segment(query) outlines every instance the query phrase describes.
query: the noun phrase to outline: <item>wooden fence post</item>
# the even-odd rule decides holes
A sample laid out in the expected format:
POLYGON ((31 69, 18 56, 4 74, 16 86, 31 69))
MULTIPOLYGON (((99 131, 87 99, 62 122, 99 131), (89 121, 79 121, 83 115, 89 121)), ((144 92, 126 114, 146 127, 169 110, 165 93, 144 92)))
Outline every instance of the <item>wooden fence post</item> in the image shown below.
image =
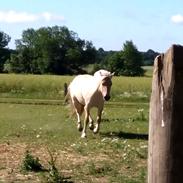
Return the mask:
POLYGON ((172 47, 164 54, 159 55, 155 60, 154 66, 152 86, 152 90, 150 106, 149 123, 149 134, 148 157, 148 183, 179 183, 183 182, 183 47, 178 45, 172 45, 172 47))

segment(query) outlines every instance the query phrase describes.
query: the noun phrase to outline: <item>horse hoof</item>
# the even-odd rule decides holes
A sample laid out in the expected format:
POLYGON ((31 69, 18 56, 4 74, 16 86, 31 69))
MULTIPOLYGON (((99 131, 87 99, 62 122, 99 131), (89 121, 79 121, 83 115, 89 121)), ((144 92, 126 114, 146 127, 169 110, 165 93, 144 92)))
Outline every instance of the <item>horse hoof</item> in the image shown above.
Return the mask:
POLYGON ((84 133, 82 133, 81 138, 86 138, 86 134, 84 133))
POLYGON ((94 130, 94 125, 92 123, 90 126, 89 124, 89 129, 92 130, 94 130))
POLYGON ((100 130, 95 128, 93 131, 94 134, 97 134, 98 132, 100 130))
POLYGON ((77 127, 78 131, 82 132, 81 131, 83 130, 82 126, 78 125, 77 127))
POLYGON ((80 132, 84 129, 81 127, 77 129, 79 130, 78 131, 80 132))

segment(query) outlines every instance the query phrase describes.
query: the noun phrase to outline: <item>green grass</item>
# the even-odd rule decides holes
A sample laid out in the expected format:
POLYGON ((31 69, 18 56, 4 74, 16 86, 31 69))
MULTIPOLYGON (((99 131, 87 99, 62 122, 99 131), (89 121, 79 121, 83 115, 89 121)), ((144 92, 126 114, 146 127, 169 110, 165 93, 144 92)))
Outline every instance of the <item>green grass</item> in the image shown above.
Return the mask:
MULTIPOLYGON (((58 161, 63 162, 58 167, 61 172, 70 171, 69 177, 71 177, 73 181, 77 182, 81 181, 86 182, 100 182, 104 179, 108 182, 145 182, 146 176, 147 143, 148 115, 148 106, 140 106, 140 105, 125 107, 121 106, 116 107, 107 105, 104 111, 100 134, 94 135, 91 131, 87 131, 88 135, 87 139, 81 139, 79 133, 76 128, 75 119, 68 116, 68 110, 66 106, 52 105, 8 104, 0 104, 0 111, 2 112, 0 118, 0 139, 1 144, 7 143, 10 144, 26 144, 28 150, 31 148, 38 151, 42 148, 48 149, 46 148, 56 149, 57 153, 64 151, 67 155, 71 154, 71 159, 64 159, 64 156, 58 156, 58 161), (141 116, 138 111, 139 107, 144 109, 145 120, 141 120, 141 116)), ((38 155, 39 159, 43 161, 42 155, 38 155)), ((41 175, 39 179, 43 179, 41 175)))
POLYGON ((25 75, 19 74, 21 75, 11 74, 0 74, 0 98, 5 97, 5 98, 9 97, 18 98, 23 98, 50 99, 58 99, 63 98, 63 86, 65 82, 68 83, 72 80, 73 76, 65 76, 45 75, 25 75))
POLYGON ((150 95, 151 91, 151 81, 152 81, 150 77, 114 77, 113 79, 113 83, 111 95, 112 95, 112 100, 118 102, 116 101, 133 102, 149 102, 150 95))
MULTIPOLYGON (((20 165, 24 155, 27 150, 31 152, 34 156, 39 158, 40 162, 45 168, 49 168, 49 152, 55 152, 57 155, 56 166, 63 177, 68 178, 68 181, 79 182, 89 182, 93 183, 102 182, 143 183, 146 182, 147 166, 147 149, 149 98, 151 89, 150 85, 151 81, 151 77, 114 77, 112 89, 112 100, 106 103, 102 117, 100 133, 95 135, 88 129, 87 132, 87 139, 80 139, 80 133, 76 128, 76 120, 75 116, 71 117, 69 107, 63 104, 63 86, 64 82, 68 82, 74 77, 68 76, 54 76, 10 75, 4 74, 0 76, 0 138, 0 149, 2 160, 0 159, 1 168, 0 169, 0 181, 9 182, 34 182, 37 180, 44 182, 48 176, 48 172, 32 173, 26 176, 20 172, 20 165), (12 169, 12 173, 5 173, 12 169), (22 175, 21 179, 16 176, 22 175), (11 160, 11 164, 7 162, 11 160)), ((92 114, 96 119, 96 110, 92 109, 92 114)))
POLYGON ((152 77, 153 73, 153 66, 143 66, 143 68, 145 71, 145 76, 150 77, 152 77))
MULTIPOLYGON (((63 100, 64 92, 64 86, 63 88, 65 82, 69 84, 69 83, 73 78, 73 76, 65 76, 43 75, 45 76, 39 75, 24 75, 4 74, 0 74, 0 98, 13 98, 36 99, 46 99, 59 100, 57 99, 63 100)), ((148 102, 150 97, 151 89, 151 77, 113 77, 113 84, 111 93, 112 97, 112 101, 142 102, 148 102)))

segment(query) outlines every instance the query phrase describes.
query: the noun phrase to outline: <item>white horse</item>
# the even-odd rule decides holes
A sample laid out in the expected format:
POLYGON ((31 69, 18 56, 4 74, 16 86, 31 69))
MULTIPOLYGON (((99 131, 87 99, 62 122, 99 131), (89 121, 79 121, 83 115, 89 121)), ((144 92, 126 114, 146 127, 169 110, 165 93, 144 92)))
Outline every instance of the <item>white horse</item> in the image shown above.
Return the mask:
POLYGON ((79 131, 82 131, 81 137, 84 138, 86 137, 86 128, 89 121, 89 128, 95 133, 99 132, 99 127, 101 120, 101 116, 103 109, 104 105, 104 101, 108 101, 110 98, 110 91, 112 83, 111 78, 115 74, 105 70, 99 70, 93 75, 95 76, 84 74, 86 75, 80 75, 76 76, 70 84, 68 88, 68 94, 70 97, 77 116, 77 127, 79 131), (93 106, 98 108, 97 118, 95 127, 94 128, 93 120, 90 114, 90 110, 93 106), (81 118, 80 118, 84 110, 85 114, 84 123, 83 128, 81 122, 81 118))

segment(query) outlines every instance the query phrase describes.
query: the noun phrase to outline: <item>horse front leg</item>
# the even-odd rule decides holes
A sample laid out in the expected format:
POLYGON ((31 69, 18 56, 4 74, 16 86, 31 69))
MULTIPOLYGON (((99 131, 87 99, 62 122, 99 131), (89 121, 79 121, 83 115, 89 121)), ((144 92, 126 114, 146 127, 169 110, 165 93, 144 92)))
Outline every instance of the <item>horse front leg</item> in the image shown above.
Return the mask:
POLYGON ((85 116, 84 121, 83 130, 81 136, 81 138, 85 138, 86 136, 86 130, 89 119, 89 114, 90 116, 89 111, 89 110, 87 106, 85 106, 84 110, 85 108, 85 116))
POLYGON ((90 130, 93 130, 94 128, 93 120, 90 114, 89 116, 89 126, 90 130))
POLYGON ((102 112, 102 109, 98 109, 97 120, 96 118, 96 123, 95 127, 93 131, 95 134, 99 132, 100 125, 102 112))

